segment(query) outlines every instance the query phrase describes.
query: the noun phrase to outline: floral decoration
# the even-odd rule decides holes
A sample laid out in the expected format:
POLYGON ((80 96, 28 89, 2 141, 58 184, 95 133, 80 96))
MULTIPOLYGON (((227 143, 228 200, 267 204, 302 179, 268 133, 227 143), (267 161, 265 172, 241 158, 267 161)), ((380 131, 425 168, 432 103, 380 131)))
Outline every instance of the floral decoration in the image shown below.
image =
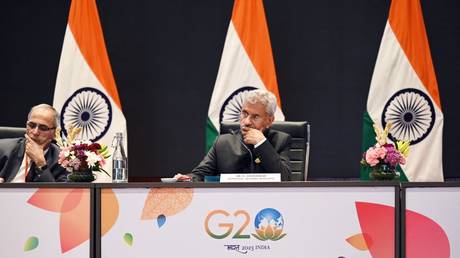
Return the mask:
POLYGON ((387 141, 388 134, 392 124, 388 123, 383 131, 374 124, 374 129, 376 136, 377 143, 369 148, 363 155, 361 162, 362 165, 371 169, 370 178, 375 179, 390 179, 399 178, 399 172, 395 172, 398 165, 403 165, 406 163, 406 159, 409 153, 409 141, 399 141, 395 144, 387 141))
POLYGON ((108 146, 98 143, 85 140, 78 140, 74 138, 81 132, 81 128, 67 128, 68 135, 65 141, 61 136, 61 130, 57 128, 55 137, 57 144, 61 147, 58 163, 71 173, 87 171, 102 172, 110 176, 103 168, 106 163, 106 159, 110 157, 108 146))

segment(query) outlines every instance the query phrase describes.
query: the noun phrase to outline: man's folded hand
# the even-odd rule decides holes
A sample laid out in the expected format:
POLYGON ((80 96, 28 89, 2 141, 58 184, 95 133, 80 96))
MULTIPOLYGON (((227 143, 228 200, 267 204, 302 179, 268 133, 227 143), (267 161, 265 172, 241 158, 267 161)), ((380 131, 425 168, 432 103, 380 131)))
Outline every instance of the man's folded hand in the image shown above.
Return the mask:
POLYGON ((262 131, 253 128, 245 127, 241 127, 241 131, 243 138, 243 140, 245 144, 250 144, 255 145, 261 141, 265 139, 265 137, 262 131))

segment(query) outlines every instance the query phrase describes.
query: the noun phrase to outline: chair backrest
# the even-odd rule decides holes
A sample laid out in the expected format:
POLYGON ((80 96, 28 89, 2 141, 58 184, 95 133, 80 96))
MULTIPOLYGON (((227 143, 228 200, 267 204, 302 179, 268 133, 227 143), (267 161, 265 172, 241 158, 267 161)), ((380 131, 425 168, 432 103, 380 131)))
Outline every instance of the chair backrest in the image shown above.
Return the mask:
POLYGON ((15 138, 24 136, 26 129, 21 127, 6 127, 0 126, 0 139, 7 138, 15 138))
MULTIPOLYGON (((310 126, 308 122, 304 121, 297 122, 291 121, 276 121, 272 124, 271 128, 288 134, 292 137, 291 147, 289 152, 289 156, 291 165, 291 181, 306 181, 307 177, 308 167, 309 154, 310 130, 310 126)), ((228 133, 232 130, 238 130, 240 126, 238 122, 224 122, 221 124, 220 133, 223 134, 228 133)))

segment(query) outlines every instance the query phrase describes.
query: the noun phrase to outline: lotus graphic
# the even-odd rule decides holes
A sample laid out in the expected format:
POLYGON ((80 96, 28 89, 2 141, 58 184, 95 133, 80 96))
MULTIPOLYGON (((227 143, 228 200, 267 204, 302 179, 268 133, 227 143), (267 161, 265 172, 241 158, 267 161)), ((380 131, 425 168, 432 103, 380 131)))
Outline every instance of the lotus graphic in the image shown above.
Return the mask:
POLYGON ((284 222, 283 218, 280 212, 275 209, 271 208, 265 208, 258 213, 255 218, 254 222, 256 230, 256 234, 251 234, 256 238, 262 241, 270 240, 277 241, 287 235, 283 233, 284 222))
MULTIPOLYGON (((364 251, 368 250, 373 258, 381 258, 394 257, 395 250, 394 242, 395 230, 394 217, 395 211, 394 207, 382 204, 363 202, 356 202, 356 208, 359 222, 362 232, 354 235, 345 240, 357 249, 364 251)), ((405 214, 406 218, 406 250, 405 257, 410 258, 451 258, 450 247, 450 242, 448 237, 442 226, 432 219, 422 214, 407 209, 405 214)))

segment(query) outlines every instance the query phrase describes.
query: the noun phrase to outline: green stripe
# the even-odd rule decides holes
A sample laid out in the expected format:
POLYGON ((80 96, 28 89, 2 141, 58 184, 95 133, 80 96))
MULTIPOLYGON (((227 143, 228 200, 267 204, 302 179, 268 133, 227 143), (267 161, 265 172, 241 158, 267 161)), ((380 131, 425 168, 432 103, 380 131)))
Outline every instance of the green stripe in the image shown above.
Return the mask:
MULTIPOLYGON (((369 112, 365 112, 363 118, 363 131, 362 140, 361 153, 363 153, 370 147, 376 144, 376 135, 373 126, 374 122, 368 113, 369 112)), ((370 168, 368 167, 361 166, 361 168, 360 175, 362 180, 369 180, 369 178, 370 168)), ((398 165, 399 166, 395 169, 400 172, 400 181, 405 182, 409 181, 408 180, 404 172, 400 166, 398 165)))
POLYGON ((400 181, 403 182, 408 182, 407 176, 405 174, 401 167, 398 165, 396 169, 396 170, 400 172, 400 181))
MULTIPOLYGON (((365 112, 363 118, 363 131, 362 138, 361 153, 363 153, 370 147, 374 145, 375 145, 376 141, 375 137, 376 137, 373 127, 374 122, 373 121, 369 115, 368 112, 365 112)), ((366 166, 361 166, 360 176, 362 180, 369 180, 369 178, 370 168, 366 166)))
POLYGON ((214 143, 214 142, 218 135, 218 131, 217 130, 214 126, 212 122, 208 117, 207 119, 205 132, 206 148, 205 150, 206 152, 207 153, 214 143))

